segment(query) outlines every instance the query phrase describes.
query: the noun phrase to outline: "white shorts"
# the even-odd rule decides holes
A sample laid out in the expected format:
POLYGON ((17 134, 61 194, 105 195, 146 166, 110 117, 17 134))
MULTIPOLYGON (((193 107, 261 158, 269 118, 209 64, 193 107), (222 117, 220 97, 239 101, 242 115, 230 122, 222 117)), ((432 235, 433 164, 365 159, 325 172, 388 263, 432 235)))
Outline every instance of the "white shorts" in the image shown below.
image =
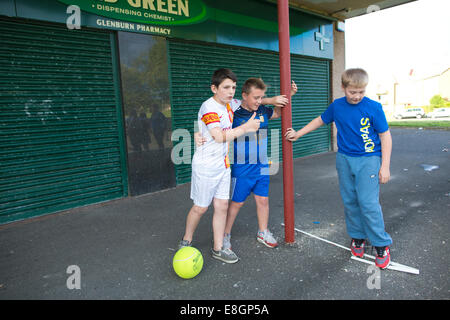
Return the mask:
POLYGON ((212 203, 213 198, 229 200, 229 196, 231 176, 231 170, 229 169, 225 170, 219 174, 210 174, 204 170, 198 169, 196 170, 193 166, 192 170, 191 189, 191 199, 193 200, 194 204, 200 207, 207 207, 212 203))

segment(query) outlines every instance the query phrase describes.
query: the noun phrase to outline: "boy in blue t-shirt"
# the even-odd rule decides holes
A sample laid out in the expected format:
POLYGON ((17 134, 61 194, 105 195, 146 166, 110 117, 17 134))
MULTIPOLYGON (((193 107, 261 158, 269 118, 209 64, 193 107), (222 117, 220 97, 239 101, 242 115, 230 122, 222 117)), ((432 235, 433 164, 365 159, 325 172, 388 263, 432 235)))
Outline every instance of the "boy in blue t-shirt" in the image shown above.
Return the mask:
POLYGON ((342 76, 342 86, 345 96, 334 101, 321 116, 317 117, 297 132, 290 127, 285 134, 287 140, 294 141, 325 124, 335 122, 337 129, 337 136, 338 152, 336 158, 336 167, 338 174, 340 191, 345 210, 347 232, 352 239, 351 244, 351 251, 354 256, 362 257, 364 253, 365 239, 369 239, 377 252, 375 263, 379 268, 384 269, 388 267, 390 262, 390 251, 389 247, 392 243, 392 239, 385 230, 383 216, 379 200, 379 183, 387 183, 390 178, 390 161, 392 146, 392 140, 388 125, 381 104, 366 97, 364 92, 368 82, 368 74, 362 69, 347 69, 342 76))
MULTIPOLYGON (((229 205, 223 243, 224 247, 231 248, 231 230, 238 213, 249 195, 253 192, 257 209, 258 230, 256 239, 268 247, 273 248, 279 245, 268 228, 269 212, 269 201, 268 197, 269 187, 269 161, 267 156, 268 148, 267 143, 269 120, 281 117, 281 105, 273 109, 262 104, 266 89, 266 86, 262 79, 256 78, 248 78, 242 88, 242 97, 241 106, 234 112, 233 128, 241 125, 250 119, 252 115, 256 112, 256 118, 260 120, 260 126, 258 132, 247 135, 244 135, 234 141, 231 188, 232 200, 229 205)), ((297 87, 294 81, 292 81, 291 88, 291 96, 297 92, 297 87)), ((265 102, 271 101, 266 99, 265 102)))

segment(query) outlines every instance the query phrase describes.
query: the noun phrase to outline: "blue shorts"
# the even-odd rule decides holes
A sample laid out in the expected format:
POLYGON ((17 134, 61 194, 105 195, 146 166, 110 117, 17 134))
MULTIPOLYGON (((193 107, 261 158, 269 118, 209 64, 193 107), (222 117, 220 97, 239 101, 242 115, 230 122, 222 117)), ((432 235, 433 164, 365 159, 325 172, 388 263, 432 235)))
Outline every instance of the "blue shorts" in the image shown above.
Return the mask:
POLYGON ((232 177, 231 186, 232 201, 237 202, 244 202, 249 195, 253 192, 256 196, 268 197, 269 193, 269 186, 270 180, 269 175, 262 175, 258 177, 232 177))

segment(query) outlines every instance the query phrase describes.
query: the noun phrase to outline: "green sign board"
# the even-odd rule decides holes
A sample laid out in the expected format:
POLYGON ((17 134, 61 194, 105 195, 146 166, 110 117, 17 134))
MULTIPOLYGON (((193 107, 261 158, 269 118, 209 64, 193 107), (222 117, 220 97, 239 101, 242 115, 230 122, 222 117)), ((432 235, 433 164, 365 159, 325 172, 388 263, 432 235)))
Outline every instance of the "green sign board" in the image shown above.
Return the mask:
POLYGON ((193 1, 185 0, 57 0, 67 5, 77 5, 83 11, 95 14, 100 16, 118 20, 139 23, 159 25, 174 26, 186 25, 200 23, 208 18, 206 5, 200 0, 193 1))
MULTIPOLYGON (((274 51, 278 51, 278 24, 276 4, 267 1, 253 0, 228 0, 224 1, 210 0, 39 0, 0 0, 0 15, 55 22, 69 24, 78 21, 80 28, 87 27, 151 34, 165 37, 225 44, 274 51)), ((328 59, 333 59, 333 24, 328 20, 290 9, 290 25, 291 53, 328 59)))

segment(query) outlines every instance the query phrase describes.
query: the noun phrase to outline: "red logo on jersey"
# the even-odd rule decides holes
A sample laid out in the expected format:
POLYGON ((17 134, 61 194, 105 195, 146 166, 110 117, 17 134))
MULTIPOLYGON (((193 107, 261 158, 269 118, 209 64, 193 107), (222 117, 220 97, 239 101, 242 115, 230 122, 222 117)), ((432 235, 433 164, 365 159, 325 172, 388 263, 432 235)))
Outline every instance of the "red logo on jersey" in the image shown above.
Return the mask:
POLYGON ((220 122, 220 119, 217 113, 213 112, 208 113, 204 114, 201 120, 207 125, 212 124, 210 123, 220 122))

